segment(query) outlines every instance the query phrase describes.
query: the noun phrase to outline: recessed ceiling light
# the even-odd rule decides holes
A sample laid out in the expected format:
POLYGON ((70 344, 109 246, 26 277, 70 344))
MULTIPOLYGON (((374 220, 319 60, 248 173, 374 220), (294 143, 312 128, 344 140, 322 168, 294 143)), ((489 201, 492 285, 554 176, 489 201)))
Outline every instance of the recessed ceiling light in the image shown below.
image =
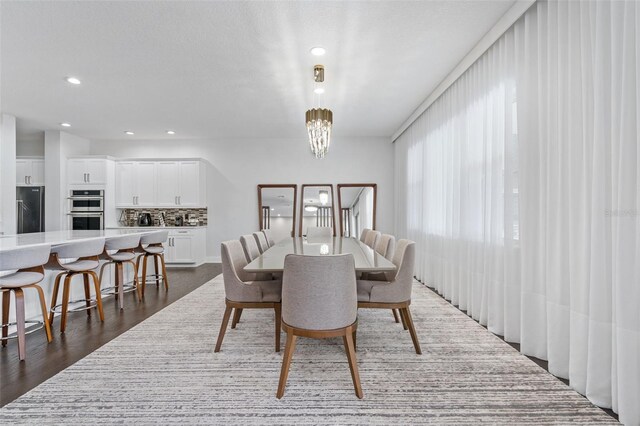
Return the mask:
POLYGON ((81 84, 81 82, 78 78, 74 77, 67 77, 66 80, 67 82, 72 84, 77 85, 81 84))
POLYGON ((326 52, 326 50, 324 48, 320 47, 315 47, 310 50, 310 51, 312 55, 317 56, 321 56, 325 54, 326 52))
POLYGON ((172 130, 168 130, 166 133, 170 135, 174 135, 175 133, 176 132, 172 130))
POLYGON ((63 127, 70 127, 72 126, 68 123, 64 122, 59 124, 63 127))
POLYGON ((271 211, 275 211, 275 208, 271 208, 271 211))
POLYGON ((314 89, 314 93, 319 94, 323 94, 325 91, 326 90, 322 87, 318 87, 314 89))
POLYGON ((128 135, 134 135, 134 132, 130 131, 125 131, 124 133, 128 135))

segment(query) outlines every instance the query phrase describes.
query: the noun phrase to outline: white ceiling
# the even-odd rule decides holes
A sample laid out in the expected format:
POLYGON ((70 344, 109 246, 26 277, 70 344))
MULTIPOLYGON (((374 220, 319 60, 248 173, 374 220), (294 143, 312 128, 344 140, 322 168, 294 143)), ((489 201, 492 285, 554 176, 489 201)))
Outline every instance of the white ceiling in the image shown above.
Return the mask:
POLYGON ((18 116, 20 132, 54 129, 64 120, 72 123, 68 132, 93 139, 112 139, 305 137, 304 111, 311 106, 330 107, 334 113, 334 136, 390 136, 448 73, 512 5, 514 0, 472 1, 375 1, 187 2, 60 2, 1 2, 1 111, 18 116), (312 66, 318 61, 326 66, 326 93, 321 100, 313 100, 312 66), (309 48, 320 45, 328 50, 320 60, 310 55, 309 48), (84 84, 73 87, 63 80, 68 75, 78 76, 84 84), (165 135, 167 128, 176 130, 176 136, 165 135), (132 129, 136 134, 131 138, 122 131, 132 129))

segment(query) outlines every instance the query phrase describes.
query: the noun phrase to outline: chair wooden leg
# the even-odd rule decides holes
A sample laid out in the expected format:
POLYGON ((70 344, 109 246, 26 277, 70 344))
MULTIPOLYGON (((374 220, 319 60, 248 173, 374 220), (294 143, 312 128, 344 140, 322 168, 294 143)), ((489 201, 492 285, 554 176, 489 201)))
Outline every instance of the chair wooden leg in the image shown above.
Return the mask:
POLYGON ((42 288, 38 285, 32 286, 37 290, 39 297, 43 318, 43 324, 45 329, 47 341, 50 343, 52 340, 52 335, 51 328, 49 323, 44 292, 43 292, 42 288))
POLYGON ((403 309, 401 307, 399 310, 398 308, 400 318, 402 323, 403 327, 404 330, 408 330, 408 328, 406 320, 403 309))
POLYGON ((277 393, 277 398, 280 399, 283 397, 285 389, 291 362, 295 347, 297 335, 296 337, 292 332, 287 332, 287 338, 285 346, 285 351, 282 364, 281 371, 277 393))
POLYGON ((144 290, 146 287, 146 282, 147 268, 148 258, 146 254, 142 256, 142 286, 143 290, 142 294, 144 294, 144 290))
POLYGON ((396 309, 392 309, 392 312, 396 323, 399 323, 400 322, 397 310, 396 309))
MULTIPOLYGON (((85 273, 83 273, 84 289, 86 303, 86 307, 89 308, 91 305, 90 297, 89 276, 85 273)), ((91 309, 86 309, 87 316, 90 316, 91 312, 91 309)))
MULTIPOLYGON (((103 277, 104 269, 109 265, 113 263, 111 262, 107 262, 103 263, 100 269, 99 278, 99 282, 102 283, 103 281, 103 277)), ((117 293, 116 296, 117 298, 117 293)))
POLYGON ((62 307, 61 318, 60 333, 64 333, 66 327, 66 323, 68 307, 70 288, 70 284, 72 275, 67 275, 65 278, 63 288, 63 294, 62 307))
POLYGON ((95 290, 96 294, 96 307, 98 311, 100 320, 104 322, 104 315, 102 302, 101 298, 100 283, 98 276, 95 272, 91 271, 89 271, 89 275, 91 275, 94 281, 95 290))
POLYGON ((142 301, 141 287, 140 282, 138 278, 136 263, 131 260, 130 261, 126 261, 126 262, 131 264, 132 266, 134 275, 133 276, 133 286, 138 299, 138 301, 142 301))
POLYGON ((164 285, 166 290, 168 291, 169 285, 164 256, 164 254, 161 254, 160 256, 160 260, 162 269, 163 279, 164 285))
POLYGON ((231 328, 235 330, 236 326, 240 319, 242 312, 242 308, 235 308, 231 328))
POLYGON ((156 286, 159 287, 159 262, 158 257, 157 255, 153 255, 154 263, 154 273, 156 286))
POLYGON ((353 340, 353 332, 348 328, 346 334, 343 338, 348 360, 353 383, 356 395, 359 399, 363 399, 363 393, 359 376, 358 368, 356 358, 355 350, 355 346, 353 340))
POLYGON ((275 340, 276 352, 280 352, 281 325, 281 305, 282 304, 278 303, 274 305, 275 315, 275 340))
MULTIPOLYGON (((10 291, 8 290, 2 292, 2 337, 5 338, 8 336, 8 324, 9 320, 10 298, 10 291)), ((3 347, 7 345, 7 339, 1 341, 3 347)))
POLYGON ((25 314, 24 297, 23 290, 19 288, 14 289, 15 301, 15 308, 17 331, 18 348, 19 358, 22 362, 26 357, 26 350, 25 327, 25 314))
POLYGON ((408 306, 400 311, 404 311, 404 315, 409 329, 414 346, 417 355, 422 353, 414 325, 412 319, 409 307, 408 306))
POLYGON ((125 309, 124 308, 124 281, 123 266, 122 262, 116 262, 115 265, 116 272, 115 281, 117 298, 119 298, 119 305, 121 310, 125 309))
POLYGON ((357 332, 355 329, 352 334, 354 349, 354 351, 357 351, 357 340, 356 342, 357 336, 357 332))
POLYGON ((222 343, 228 324, 232 309, 230 306, 226 306, 223 318, 216 345, 214 352, 219 352, 221 347, 222 343))
POLYGON ((60 283, 63 274, 58 274, 55 279, 52 293, 52 297, 50 307, 51 310, 49 314, 49 323, 51 327, 53 327, 54 315, 53 309, 57 302, 60 283))

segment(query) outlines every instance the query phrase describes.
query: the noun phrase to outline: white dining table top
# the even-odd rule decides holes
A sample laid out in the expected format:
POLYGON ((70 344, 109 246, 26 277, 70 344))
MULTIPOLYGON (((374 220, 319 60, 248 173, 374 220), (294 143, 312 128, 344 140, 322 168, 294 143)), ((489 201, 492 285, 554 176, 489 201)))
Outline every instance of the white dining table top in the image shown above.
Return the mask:
POLYGON ((144 234, 156 230, 126 229, 109 229, 105 230, 78 230, 56 231, 51 231, 11 235, 0 235, 0 252, 43 245, 50 245, 54 246, 73 241, 78 242, 101 238, 112 237, 128 234, 144 234))
POLYGON ((353 254, 356 272, 371 272, 394 271, 396 268, 394 264, 378 253, 355 238, 336 237, 317 239, 309 239, 301 237, 283 239, 251 262, 243 269, 247 272, 257 273, 264 272, 280 272, 284 270, 284 261, 287 254, 314 255, 318 256, 322 255, 353 254))

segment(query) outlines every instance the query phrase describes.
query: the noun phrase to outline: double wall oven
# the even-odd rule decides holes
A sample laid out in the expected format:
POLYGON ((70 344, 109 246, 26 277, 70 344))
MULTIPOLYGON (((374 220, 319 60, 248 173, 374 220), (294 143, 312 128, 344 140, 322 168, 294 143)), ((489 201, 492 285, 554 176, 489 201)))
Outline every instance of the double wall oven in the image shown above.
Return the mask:
POLYGON ((70 195, 68 199, 69 203, 69 229, 74 230, 100 230, 104 229, 104 190, 71 190, 70 195))

